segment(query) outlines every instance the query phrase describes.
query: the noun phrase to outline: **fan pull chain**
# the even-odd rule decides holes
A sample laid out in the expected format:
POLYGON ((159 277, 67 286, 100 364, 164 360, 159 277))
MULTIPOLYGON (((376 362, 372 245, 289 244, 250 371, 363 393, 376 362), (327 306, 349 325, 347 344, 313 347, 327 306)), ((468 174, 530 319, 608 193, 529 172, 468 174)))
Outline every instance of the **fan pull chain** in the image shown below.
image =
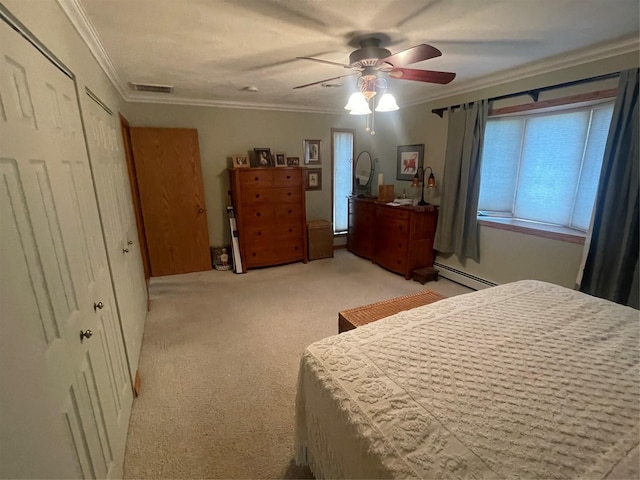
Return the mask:
POLYGON ((370 133, 372 136, 375 135, 374 123, 375 121, 375 109, 371 108, 371 120, 370 133))

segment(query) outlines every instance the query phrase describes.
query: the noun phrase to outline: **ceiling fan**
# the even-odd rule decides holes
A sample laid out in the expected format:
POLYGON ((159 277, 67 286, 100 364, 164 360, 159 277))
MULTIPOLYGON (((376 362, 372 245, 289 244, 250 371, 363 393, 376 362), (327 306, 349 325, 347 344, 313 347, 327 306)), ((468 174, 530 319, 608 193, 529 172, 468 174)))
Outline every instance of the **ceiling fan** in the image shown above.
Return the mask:
POLYGON ((311 57, 296 57, 300 59, 309 60, 342 67, 348 69, 356 70, 355 72, 293 87, 299 89, 328 82, 353 75, 359 75, 358 86, 367 99, 371 98, 375 93, 376 83, 381 76, 385 74, 392 78, 398 79, 440 84, 449 84, 455 77, 456 73, 405 68, 405 66, 443 55, 441 51, 436 48, 426 44, 420 44, 393 54, 386 48, 381 47, 381 38, 373 34, 358 40, 360 48, 352 52, 349 57, 349 64, 344 64, 311 57))

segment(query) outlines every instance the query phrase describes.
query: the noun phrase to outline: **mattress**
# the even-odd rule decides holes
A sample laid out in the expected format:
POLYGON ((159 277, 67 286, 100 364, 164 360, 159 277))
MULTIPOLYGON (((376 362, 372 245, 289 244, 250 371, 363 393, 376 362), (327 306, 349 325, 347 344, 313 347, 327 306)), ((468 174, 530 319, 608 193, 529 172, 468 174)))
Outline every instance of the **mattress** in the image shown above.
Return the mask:
POLYGON ((638 311, 562 287, 538 281, 521 281, 451 298, 410 310, 310 345, 301 358, 296 401, 296 463, 309 466, 317 478, 472 478, 637 478, 640 411, 639 351, 640 336, 638 311))

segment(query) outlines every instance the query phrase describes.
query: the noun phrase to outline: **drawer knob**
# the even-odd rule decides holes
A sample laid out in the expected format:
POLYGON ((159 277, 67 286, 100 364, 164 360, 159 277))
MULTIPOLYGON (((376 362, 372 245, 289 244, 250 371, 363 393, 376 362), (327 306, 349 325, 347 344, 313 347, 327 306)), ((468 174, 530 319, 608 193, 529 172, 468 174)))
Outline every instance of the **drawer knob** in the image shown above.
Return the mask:
POLYGON ((256 253, 254 252, 252 252, 252 256, 255 257, 256 255, 256 253))
POLYGON ((261 231, 258 231, 257 234, 259 236, 263 235, 262 234, 261 231))
POLYGON ((292 232, 292 228, 289 228, 288 232, 289 230, 290 234, 292 232))
POLYGON ((295 246, 294 249, 295 250, 297 251, 299 248, 298 246, 295 246))
POLYGON ((291 208, 290 210, 289 208, 288 213, 291 214, 292 212, 291 208))
POLYGON ((291 179, 291 176, 289 175, 288 174, 286 178, 288 179, 291 179))
POLYGON ((256 215, 257 216, 261 216, 261 212, 257 212, 256 215))
POLYGON ((259 181, 259 177, 257 175, 255 178, 254 176, 254 181, 259 181))
POLYGON ((290 196, 291 196, 291 192, 288 192, 287 195, 290 196))
POLYGON ((256 194, 255 198, 256 196, 256 198, 260 198, 260 194, 256 194))

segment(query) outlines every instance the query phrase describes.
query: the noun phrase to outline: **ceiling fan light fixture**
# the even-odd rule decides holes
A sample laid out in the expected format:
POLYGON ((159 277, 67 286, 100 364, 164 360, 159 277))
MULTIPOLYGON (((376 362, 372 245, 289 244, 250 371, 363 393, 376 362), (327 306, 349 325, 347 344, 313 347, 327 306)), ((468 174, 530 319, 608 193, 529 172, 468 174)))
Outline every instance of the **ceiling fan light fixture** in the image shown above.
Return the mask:
POLYGON ((384 93, 380 99, 376 108, 375 107, 375 111, 380 112, 389 112, 399 110, 399 108, 395 99, 391 93, 384 93))
POLYGON ((367 101, 363 94, 359 92, 354 92, 350 97, 347 104, 344 108, 354 115, 359 115, 370 114, 371 112, 367 101))

